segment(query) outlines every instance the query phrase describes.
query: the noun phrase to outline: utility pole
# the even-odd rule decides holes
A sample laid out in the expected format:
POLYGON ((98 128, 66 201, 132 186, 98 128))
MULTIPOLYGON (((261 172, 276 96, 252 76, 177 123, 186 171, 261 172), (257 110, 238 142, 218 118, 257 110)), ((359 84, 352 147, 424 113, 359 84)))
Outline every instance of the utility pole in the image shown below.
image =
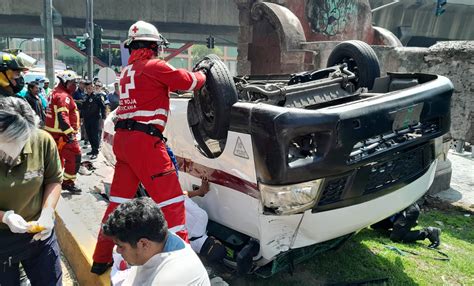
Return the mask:
POLYGON ((88 34, 88 40, 87 38, 88 44, 87 50, 88 58, 88 76, 89 80, 93 79, 93 47, 94 32, 93 11, 93 0, 87 0, 87 17, 86 30, 88 34))
POLYGON ((52 0, 44 0, 44 12, 45 18, 44 16, 45 40, 44 44, 45 48, 45 64, 46 74, 47 78, 54 82, 55 78, 54 65, 54 35, 52 17, 52 0))

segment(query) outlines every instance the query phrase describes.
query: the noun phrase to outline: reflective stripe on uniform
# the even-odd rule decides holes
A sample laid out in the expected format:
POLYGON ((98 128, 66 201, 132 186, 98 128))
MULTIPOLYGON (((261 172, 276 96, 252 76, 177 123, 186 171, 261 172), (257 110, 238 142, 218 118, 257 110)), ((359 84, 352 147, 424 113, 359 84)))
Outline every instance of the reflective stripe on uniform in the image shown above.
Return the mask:
MULTIPOLYGON (((162 202, 157 204, 158 206, 158 207, 162 208, 172 204, 182 202, 185 200, 185 196, 179 196, 162 202)), ((110 196, 109 199, 110 202, 118 203, 119 204, 131 201, 131 199, 114 196, 110 196)))
POLYGON ((133 200, 131 199, 118 197, 114 196, 110 196, 109 199, 110 202, 117 203, 119 204, 127 202, 133 200))
POLYGON ((155 110, 151 111, 145 110, 141 110, 133 112, 121 114, 118 114, 117 117, 121 119, 128 119, 134 117, 150 117, 158 115, 164 115, 166 118, 168 114, 168 111, 165 109, 160 108, 160 109, 155 110))
POLYGON ((193 72, 189 72, 189 73, 191 76, 193 80, 193 81, 189 89, 187 90, 189 91, 193 91, 196 86, 198 82, 198 81, 194 73, 193 72))
MULTIPOLYGON (((70 126, 67 130, 62 130, 59 126, 59 113, 64 112, 66 112, 69 116, 69 110, 68 108, 63 106, 58 108, 59 107, 55 105, 53 106, 54 112, 54 123, 53 127, 48 126, 44 126, 44 129, 49 132, 54 133, 66 134, 67 135, 76 131, 70 126)), ((77 110, 74 110, 78 119, 77 126, 79 126, 79 114, 77 110)))
POLYGON ((69 113, 69 109, 67 107, 63 107, 59 108, 56 109, 56 105, 55 107, 55 112, 57 113, 61 112, 65 112, 69 113))
POLYGON ((63 177, 67 179, 72 180, 76 179, 76 175, 74 175, 68 174, 64 172, 63 177))
POLYGON ((152 124, 159 125, 165 127, 165 122, 163 120, 159 119, 154 119, 156 120, 144 121, 137 121, 144 124, 152 124))
POLYGON ((173 71, 177 70, 176 69, 176 68, 171 65, 167 62, 164 63, 173 71))
POLYGON ((186 196, 182 195, 181 196, 175 197, 171 199, 158 203, 158 206, 161 208, 165 207, 172 204, 184 201, 186 196))
POLYGON ((65 134, 69 134, 75 131, 74 130, 73 128, 70 128, 64 131, 58 128, 54 128, 46 126, 45 125, 44 130, 45 130, 49 132, 65 134))
POLYGON ((170 232, 175 233, 186 229, 185 225, 179 225, 175 226, 171 228, 168 229, 170 232))
POLYGON ((72 127, 71 127, 66 130, 62 132, 65 134, 69 134, 75 131, 74 130, 72 127))

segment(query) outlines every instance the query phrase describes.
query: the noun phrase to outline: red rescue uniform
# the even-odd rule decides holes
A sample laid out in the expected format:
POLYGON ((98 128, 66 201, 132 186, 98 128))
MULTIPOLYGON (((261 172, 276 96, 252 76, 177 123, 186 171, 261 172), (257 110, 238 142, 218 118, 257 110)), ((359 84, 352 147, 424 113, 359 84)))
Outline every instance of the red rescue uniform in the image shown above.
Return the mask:
MULTIPOLYGON (((160 205, 168 225, 168 229, 187 241, 187 231, 185 227, 185 217, 184 198, 174 166, 166 150, 165 143, 159 138, 140 131, 117 129, 113 144, 113 150, 117 160, 110 196, 110 203, 104 215, 103 222, 107 219, 109 214, 121 203, 133 199, 136 193, 140 181, 152 199, 160 205)), ((151 51, 144 49, 132 51, 129 63, 122 71, 120 79, 120 104, 117 111, 118 121, 130 119, 144 124, 151 124, 163 132, 169 115, 169 92, 179 90, 193 90, 201 88, 205 82, 205 75, 201 72, 189 72, 183 69, 176 69, 164 61, 157 59, 151 59, 151 51)), ((107 263, 112 261, 112 251, 114 243, 108 238, 100 231, 93 259, 96 263, 107 263)))
POLYGON ((44 129, 50 133, 56 142, 58 146, 59 153, 64 170, 64 175, 63 185, 73 185, 80 166, 81 158, 81 152, 79 144, 75 137, 79 127, 79 114, 77 106, 72 97, 64 86, 59 84, 52 92, 49 98, 49 104, 46 116, 44 129))

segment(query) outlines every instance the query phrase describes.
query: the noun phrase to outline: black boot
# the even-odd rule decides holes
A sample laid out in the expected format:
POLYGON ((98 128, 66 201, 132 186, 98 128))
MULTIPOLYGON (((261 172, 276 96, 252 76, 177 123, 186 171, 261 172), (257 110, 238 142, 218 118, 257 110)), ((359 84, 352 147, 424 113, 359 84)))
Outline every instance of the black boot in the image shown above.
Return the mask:
POLYGON ((212 262, 210 263, 221 261, 226 255, 226 249, 224 245, 218 240, 211 236, 207 238, 203 245, 201 249, 200 254, 208 260, 206 261, 212 262))
POLYGON ((253 266, 253 257, 257 255, 259 253, 260 247, 258 241, 251 239, 249 243, 240 250, 237 256, 237 270, 239 274, 246 274, 250 272, 252 270, 253 266))
POLYGON ((427 247, 432 248, 437 248, 440 244, 440 238, 441 230, 440 228, 432 227, 428 227, 424 230, 427 232, 427 238, 430 240, 431 244, 427 247))
POLYGON ((82 192, 81 189, 77 188, 75 185, 69 184, 63 184, 62 187, 63 190, 66 190, 74 194, 78 194, 82 192))
POLYGON ((106 272, 108 268, 112 266, 112 263, 101 263, 93 262, 93 264, 91 268, 91 272, 98 275, 101 275, 106 272))

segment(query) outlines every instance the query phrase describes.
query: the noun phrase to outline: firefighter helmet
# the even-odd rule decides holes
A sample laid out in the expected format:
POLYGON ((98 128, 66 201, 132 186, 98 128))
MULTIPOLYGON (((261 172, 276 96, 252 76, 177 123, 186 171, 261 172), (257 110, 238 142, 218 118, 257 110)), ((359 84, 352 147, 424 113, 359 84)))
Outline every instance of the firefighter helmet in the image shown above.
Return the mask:
POLYGON ((128 34, 128 39, 124 42, 124 46, 127 47, 134 41, 140 41, 157 42, 159 45, 163 43, 163 38, 161 34, 160 34, 155 26, 149 23, 142 21, 138 21, 132 25, 129 29, 128 34))
POLYGON ((74 81, 78 80, 79 77, 78 76, 74 71, 70 70, 63 70, 65 71, 61 71, 57 76, 61 81, 65 83, 68 81, 74 81))
POLYGON ((16 56, 12 54, 5 52, 0 52, 0 71, 15 70, 25 71, 29 69, 25 66, 24 66, 22 61, 18 61, 16 56))

